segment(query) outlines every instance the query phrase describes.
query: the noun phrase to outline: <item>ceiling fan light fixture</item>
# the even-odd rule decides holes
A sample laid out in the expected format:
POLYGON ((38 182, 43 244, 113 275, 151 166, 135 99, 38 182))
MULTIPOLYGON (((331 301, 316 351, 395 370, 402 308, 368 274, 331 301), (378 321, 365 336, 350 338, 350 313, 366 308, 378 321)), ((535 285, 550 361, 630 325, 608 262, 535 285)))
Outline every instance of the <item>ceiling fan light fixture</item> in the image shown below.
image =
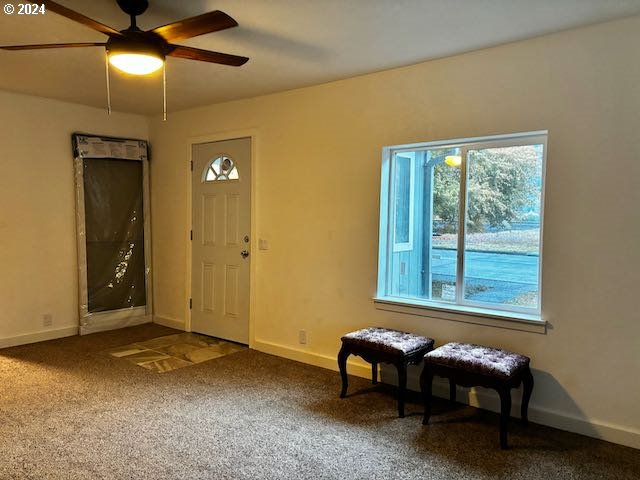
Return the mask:
POLYGON ((162 68, 164 62, 164 58, 157 54, 149 52, 124 52, 117 51, 109 53, 109 63, 116 68, 126 73, 136 75, 145 75, 150 74, 162 68))
POLYGON ((120 31, 68 8, 52 0, 42 0, 42 7, 61 16, 90 28, 107 36, 106 42, 91 42, 48 44, 14 45, 0 46, 0 50, 35 50, 57 48, 104 47, 105 74, 107 95, 107 110, 111 115, 110 65, 125 73, 140 76, 147 75, 162 69, 163 101, 163 119, 166 120, 166 77, 165 60, 167 56, 238 67, 245 64, 250 58, 175 44, 175 40, 182 40, 235 27, 239 24, 231 17, 222 11, 216 10, 144 31, 137 26, 136 17, 143 14, 148 8, 149 0, 116 0, 123 12, 130 16, 130 27, 120 31))

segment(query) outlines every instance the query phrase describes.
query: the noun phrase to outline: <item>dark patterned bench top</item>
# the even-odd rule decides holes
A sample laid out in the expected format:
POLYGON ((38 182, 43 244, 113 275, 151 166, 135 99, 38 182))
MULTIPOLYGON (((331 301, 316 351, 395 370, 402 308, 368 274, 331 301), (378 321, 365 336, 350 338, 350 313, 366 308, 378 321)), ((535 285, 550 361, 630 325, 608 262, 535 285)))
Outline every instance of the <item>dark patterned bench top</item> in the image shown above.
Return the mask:
POLYGON ((473 373, 497 377, 508 380, 523 368, 529 365, 530 359, 526 356, 500 349, 471 344, 459 343, 448 343, 426 354, 424 358, 426 363, 441 365, 457 368, 473 373))
POLYGON ((406 332, 384 328, 376 327, 371 327, 348 333, 342 337, 342 343, 357 347, 362 347, 401 356, 408 355, 421 350, 430 350, 434 344, 434 340, 430 338, 406 332))

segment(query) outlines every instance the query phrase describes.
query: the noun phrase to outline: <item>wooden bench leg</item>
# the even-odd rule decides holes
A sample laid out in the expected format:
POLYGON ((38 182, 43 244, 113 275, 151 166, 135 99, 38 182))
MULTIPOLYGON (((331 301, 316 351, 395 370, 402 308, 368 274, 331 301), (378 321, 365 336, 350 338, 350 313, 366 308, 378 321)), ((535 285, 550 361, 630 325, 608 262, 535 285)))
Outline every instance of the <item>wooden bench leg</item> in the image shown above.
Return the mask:
POLYGON ((521 406, 521 420, 523 425, 528 425, 528 406, 531 395, 533 388, 534 382, 533 377, 529 368, 528 367, 524 373, 523 380, 523 394, 521 406))
POLYGON ((372 384, 374 384, 374 385, 378 383, 378 363, 376 362, 372 362, 372 384))
POLYGON ((498 390, 501 402, 500 425, 500 444, 502 449, 507 449, 507 436, 508 424, 510 416, 511 406, 511 395, 510 388, 506 387, 498 390))
POLYGON ((407 379, 407 364, 403 362, 398 362, 396 366, 398 373, 398 413, 400 418, 404 418, 405 396, 406 387, 407 379))
POLYGON ((433 375, 431 371, 425 366, 422 373, 420 377, 421 392, 422 392, 424 407, 424 414, 422 424, 427 425, 429 421, 431 414, 432 392, 432 387, 433 375))
POLYGON ((449 385, 450 401, 455 403, 456 399, 456 386, 455 381, 451 378, 449 378, 449 385))
POLYGON ((346 365, 347 359, 351 353, 350 349, 345 345, 343 345, 340 350, 338 356, 338 364, 340 372, 342 383, 342 387, 340 395, 340 398, 344 398, 346 396, 348 385, 348 381, 347 370, 346 365))

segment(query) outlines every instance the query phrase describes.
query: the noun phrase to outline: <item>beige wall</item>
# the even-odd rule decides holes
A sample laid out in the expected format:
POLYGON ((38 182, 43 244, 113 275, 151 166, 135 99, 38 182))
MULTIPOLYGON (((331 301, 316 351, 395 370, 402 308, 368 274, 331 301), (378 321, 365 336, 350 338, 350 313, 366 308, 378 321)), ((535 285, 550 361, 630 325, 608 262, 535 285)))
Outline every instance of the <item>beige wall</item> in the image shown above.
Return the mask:
POLYGON ((270 251, 254 251, 253 345, 259 349, 333 368, 341 334, 366 325, 383 325, 431 335, 440 343, 453 340, 477 342, 511 349, 531 356, 537 384, 532 399, 532 417, 538 421, 640 447, 639 387, 638 382, 640 325, 637 289, 640 284, 640 183, 640 16, 412 66, 294 91, 170 114, 169 122, 151 122, 153 226, 156 312, 163 320, 180 324, 185 321, 189 217, 188 208, 188 139, 195 136, 252 130, 257 133, 255 173, 256 235, 269 241, 270 251), (376 282, 381 147, 387 145, 534 130, 549 129, 543 276, 543 315, 551 325, 546 335, 380 311, 372 303, 376 282), (308 344, 304 347, 297 342, 298 329, 308 330, 308 344))
POLYGON ((29 96, 0 91, 0 237, 0 346, 50 338, 77 332, 78 320, 75 195, 71 134, 78 131, 107 135, 148 138, 148 123, 146 117, 113 113, 111 117, 103 110, 29 96), (53 315, 53 327, 44 328, 42 314, 53 315))

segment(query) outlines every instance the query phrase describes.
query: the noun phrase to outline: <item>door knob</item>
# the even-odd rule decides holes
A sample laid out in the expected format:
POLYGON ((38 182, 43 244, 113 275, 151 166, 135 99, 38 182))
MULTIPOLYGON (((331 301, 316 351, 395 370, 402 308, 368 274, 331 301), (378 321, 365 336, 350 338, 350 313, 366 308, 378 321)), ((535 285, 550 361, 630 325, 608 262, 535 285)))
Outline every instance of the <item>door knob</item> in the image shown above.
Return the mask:
POLYGON ((240 253, 242 257, 243 258, 247 258, 249 256, 249 252, 246 250, 241 251, 240 253))

